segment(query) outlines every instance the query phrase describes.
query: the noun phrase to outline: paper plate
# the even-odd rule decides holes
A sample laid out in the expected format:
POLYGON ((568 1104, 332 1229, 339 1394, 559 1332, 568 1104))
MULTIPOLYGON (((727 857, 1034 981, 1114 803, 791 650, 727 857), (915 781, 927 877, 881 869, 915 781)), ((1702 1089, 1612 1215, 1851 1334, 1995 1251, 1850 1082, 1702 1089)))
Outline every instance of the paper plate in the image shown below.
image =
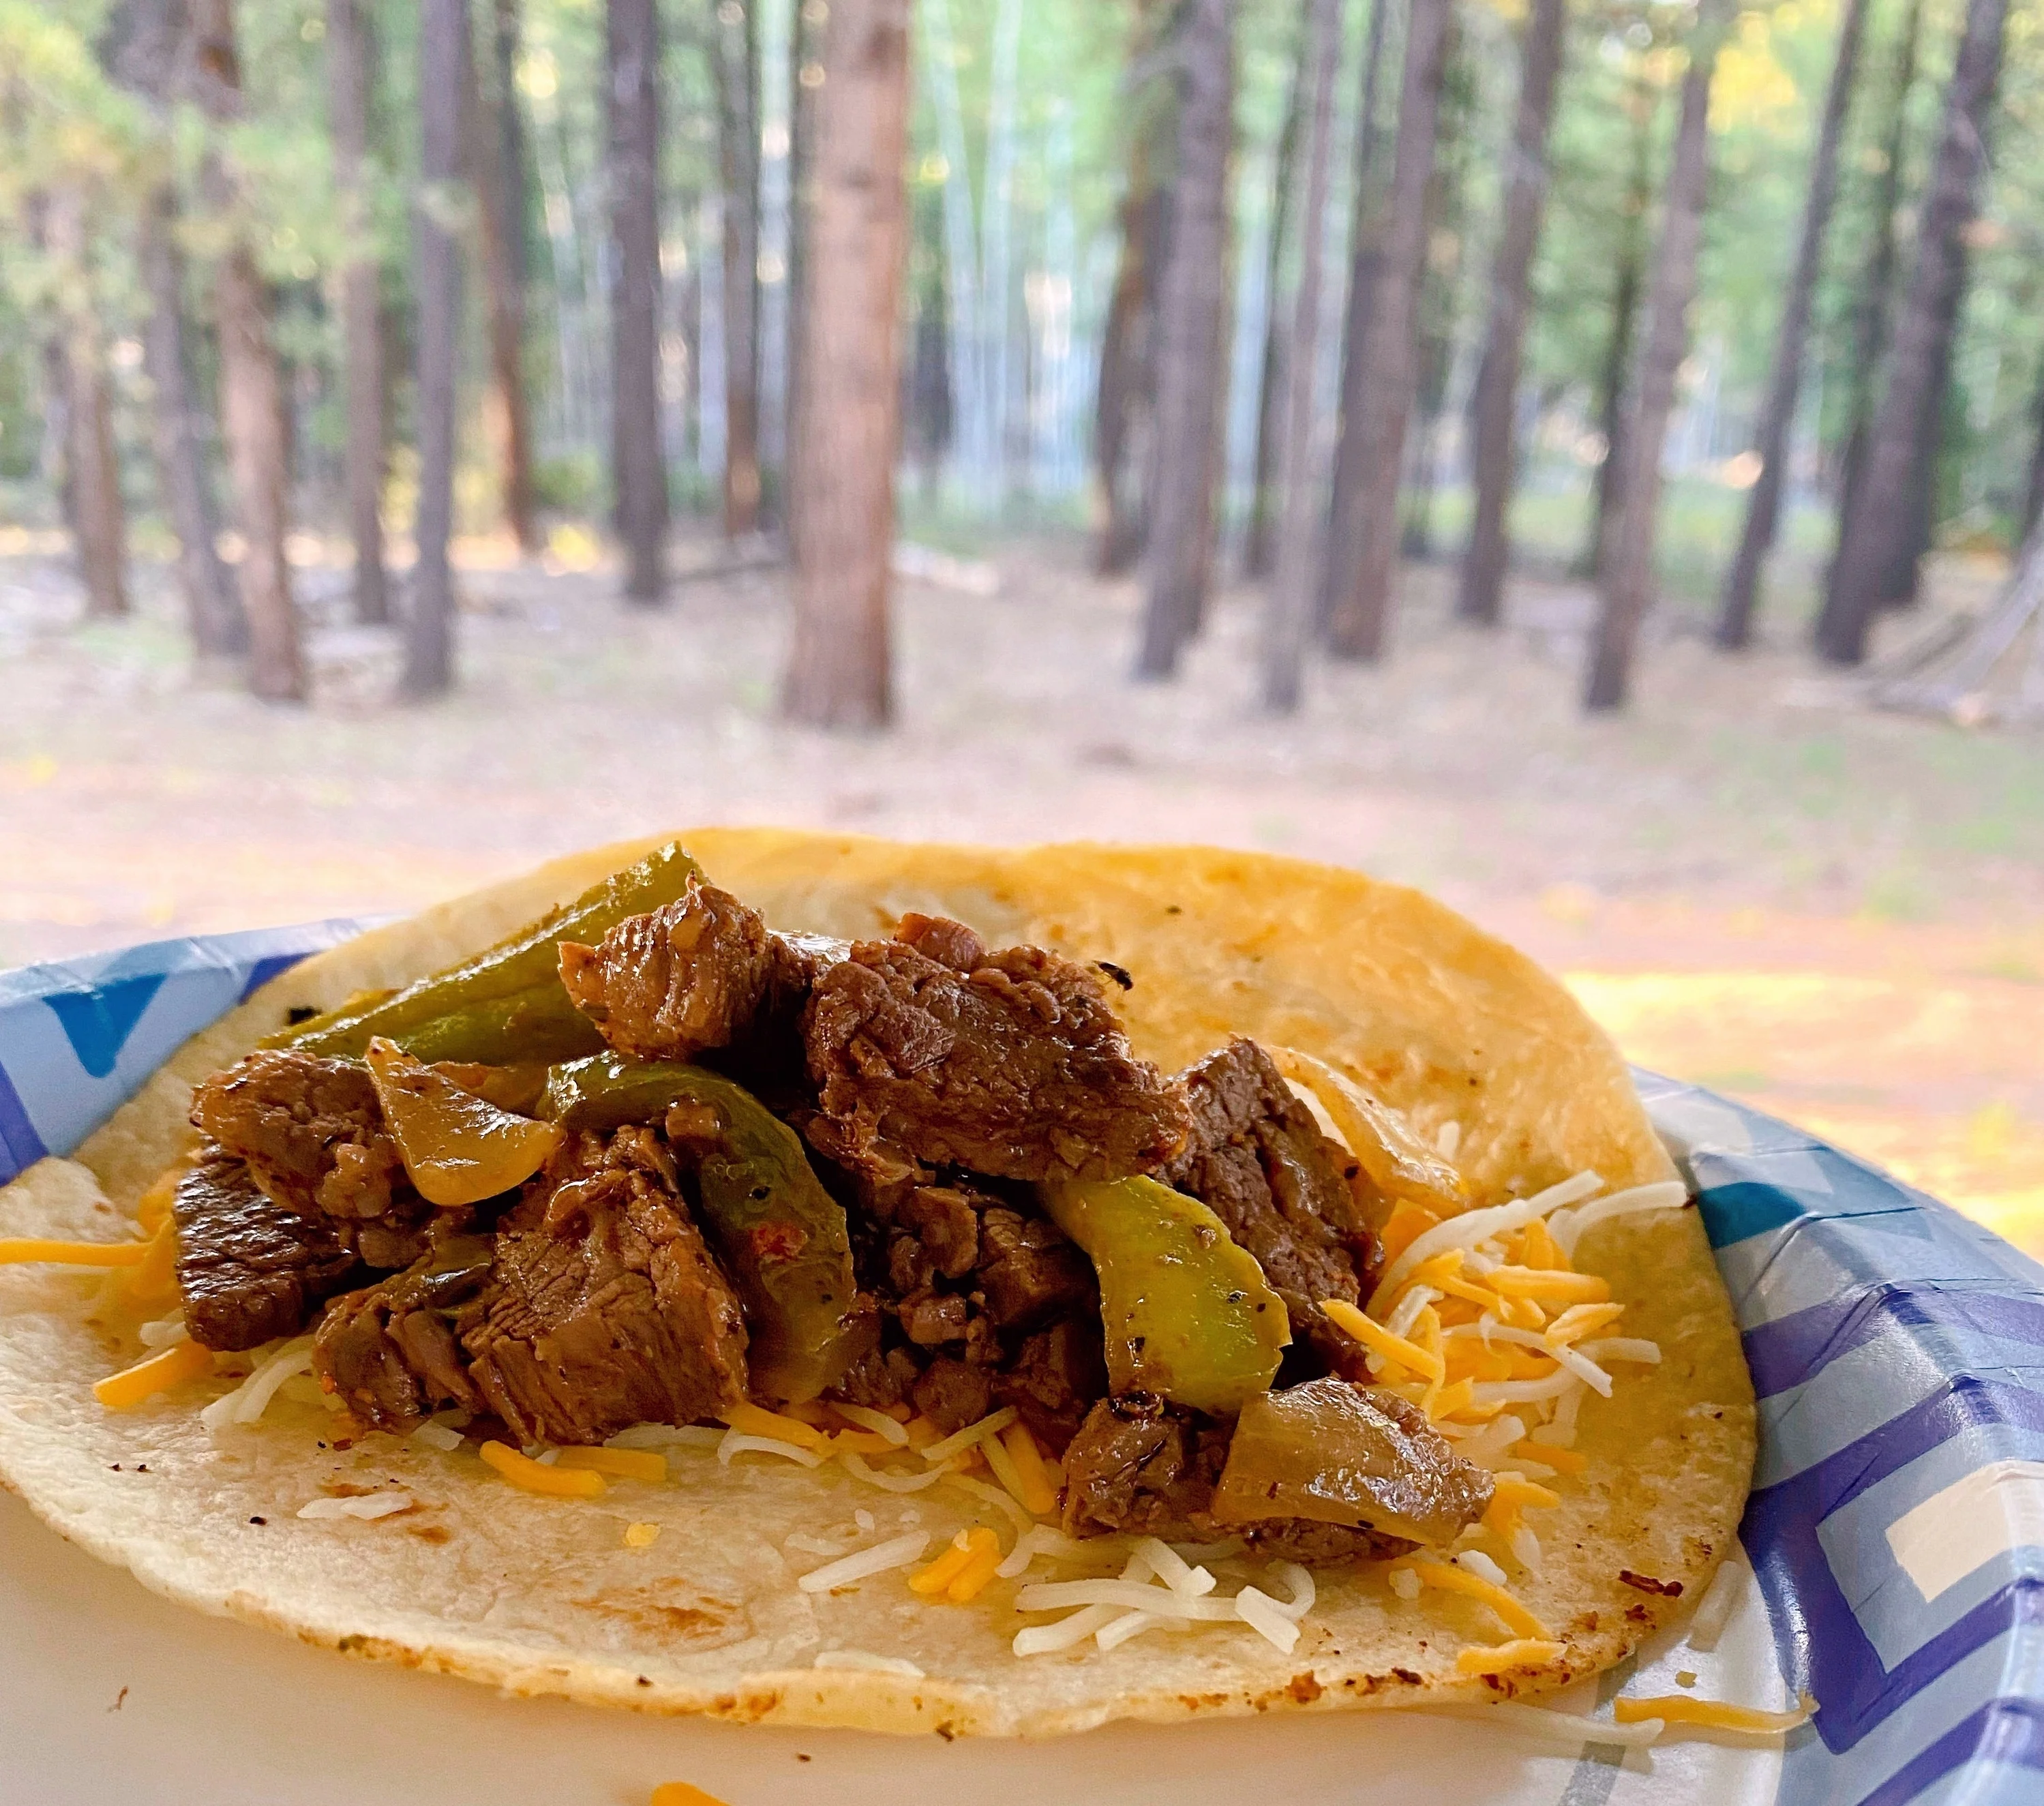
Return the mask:
MULTIPOLYGON (((1492 1715, 1368 1712, 1104 1731, 1055 1742, 941 1743, 664 1720, 494 1695, 471 1685, 355 1662, 172 1606, 64 1543, 10 1498, 0 1511, 0 1803, 264 1805, 429 1799, 456 1806, 640 1806, 657 1782, 685 1779, 736 1806, 891 1806, 932 1797, 1196 1805, 1226 1801, 1495 1802, 1499 1806, 2033 1806, 2044 1797, 2044 1268, 1944 1206, 1809 1135, 1696 1088, 1639 1074, 1649 1111, 1691 1177, 1739 1316, 1762 1410, 1758 1469, 1742 1535, 1751 1573, 1741 1607, 1715 1650, 1698 1652, 1676 1631, 1550 1704, 1608 1721, 1612 1697, 1681 1691, 1779 1706, 1807 1689, 1820 1704, 1812 1725, 1759 1749, 1697 1736, 1631 1753, 1589 1739, 1580 1750, 1538 1741, 1492 1715)), ((67 1154, 182 1042, 285 967, 364 925, 344 921, 179 940, 0 974, 0 1184, 46 1154, 67 1154)))

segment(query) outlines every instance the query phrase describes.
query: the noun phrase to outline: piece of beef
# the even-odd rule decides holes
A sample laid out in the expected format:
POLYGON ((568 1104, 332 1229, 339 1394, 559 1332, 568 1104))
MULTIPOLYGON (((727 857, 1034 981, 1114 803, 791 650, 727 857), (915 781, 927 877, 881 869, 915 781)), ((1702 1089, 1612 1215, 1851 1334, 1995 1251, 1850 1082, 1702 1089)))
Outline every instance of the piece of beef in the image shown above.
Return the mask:
POLYGON ((652 912, 628 918, 609 932, 596 947, 567 941, 559 944, 561 978, 571 997, 615 1051, 641 1059, 686 1060, 705 1051, 791 1040, 794 1023, 815 972, 836 955, 836 945, 813 937, 782 936, 770 930, 757 912, 725 891, 692 877, 683 897, 652 912))
POLYGON ((947 1355, 941 1355, 932 1362, 911 1388, 910 1397, 916 1409, 951 1434, 986 1417, 991 1408, 992 1383, 987 1370, 947 1355))
POLYGON ((966 1340, 970 1314, 968 1301, 963 1295, 925 1291, 904 1300, 899 1308, 900 1320, 909 1342, 928 1348, 966 1340))
POLYGON ((213 1147, 180 1181, 173 1205, 179 1243, 176 1265, 186 1327, 194 1341, 217 1351, 244 1350, 301 1331, 315 1305, 348 1285, 358 1263, 340 1224, 318 1210, 301 1211, 273 1199, 256 1185, 244 1162, 213 1147))
POLYGON ((973 1196, 961 1189, 947 1186, 910 1187, 895 1207, 893 1218, 919 1245, 930 1274, 956 1280, 971 1270, 979 1258, 981 1219, 973 1196))
POLYGON ((275 1200, 302 1212, 317 1209, 343 1220, 417 1220, 425 1208, 405 1182, 401 1157, 384 1124, 379 1101, 365 1067, 286 1049, 265 1049, 209 1078, 195 1090, 190 1118, 209 1138, 246 1162, 255 1181, 275 1200))
POLYGON ((1067 1318, 1025 1338, 1013 1362, 994 1376, 992 1391, 997 1404, 1015 1405, 1032 1435, 1060 1454, 1074 1437, 1091 1408, 1107 1394, 1108 1383, 1100 1323, 1096 1316, 1067 1318))
POLYGON ((486 1238, 461 1235, 448 1240, 409 1270, 332 1301, 321 1323, 315 1343, 313 1368, 321 1383, 365 1424, 395 1434, 407 1434, 425 1416, 448 1404, 476 1410, 482 1401, 471 1381, 453 1325, 455 1311, 479 1293, 489 1278, 494 1251, 486 1238))
POLYGON ((683 1425, 726 1410, 746 1398, 745 1326, 739 1301, 676 1192, 671 1159, 650 1130, 627 1127, 603 1141, 589 1135, 553 1169, 570 1176, 540 1182, 500 1228, 491 1274, 483 1294, 462 1311, 459 1326, 473 1385, 518 1440, 591 1444, 641 1420, 683 1425))
POLYGON ((910 1176, 919 1166, 951 1165, 1001 1178, 1032 1181, 1107 1178, 1150 1171, 1172 1157, 1186 1139, 1189 1119, 1178 1087, 1134 1056, 1095 972, 1040 948, 1020 946, 991 954, 964 924, 912 915, 903 919, 894 940, 855 942, 847 959, 817 978, 800 1021, 809 1078, 819 1091, 819 1110, 805 1132, 823 1151, 848 1166, 882 1176, 910 1176))
POLYGON ((887 1409, 907 1399, 922 1370, 916 1357, 898 1346, 883 1353, 877 1349, 870 1351, 853 1364, 839 1385, 824 1395, 828 1398, 873 1408, 887 1409))
POLYGON ((1182 1074, 1193 1118, 1193 1137, 1162 1177, 1213 1208, 1236 1242, 1252 1254, 1286 1305, 1292 1331, 1327 1370, 1361 1381, 1369 1378, 1362 1347, 1328 1320, 1318 1305, 1327 1298, 1358 1303, 1375 1275, 1377 1246, 1348 1182, 1354 1164, 1345 1150, 1322 1135, 1311 1112, 1290 1089, 1267 1055, 1254 1041, 1239 1037, 1182 1074))
POLYGON ((1089 1307, 1097 1317, 1097 1289, 1093 1269, 1087 1256, 1048 1219, 993 1206, 982 1218, 978 1280, 989 1318, 1001 1331, 1024 1332, 1038 1328, 1055 1318, 1089 1307))

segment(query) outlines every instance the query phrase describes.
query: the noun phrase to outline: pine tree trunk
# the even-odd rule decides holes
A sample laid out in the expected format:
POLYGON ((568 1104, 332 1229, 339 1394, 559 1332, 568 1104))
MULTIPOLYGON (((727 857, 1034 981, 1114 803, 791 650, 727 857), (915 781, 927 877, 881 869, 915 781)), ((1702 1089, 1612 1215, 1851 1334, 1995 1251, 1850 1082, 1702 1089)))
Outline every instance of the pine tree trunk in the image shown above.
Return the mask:
POLYGON ((1837 516, 1838 534, 1850 515, 1863 471, 1877 375, 1885 351, 1892 302, 1896 259, 1896 222, 1908 136, 1908 99, 1915 83, 1924 0, 1911 0, 1900 34, 1884 113, 1889 123, 1875 202, 1873 239, 1856 293, 1850 405, 1840 473, 1837 516))
POLYGON ((1289 340, 1284 393, 1283 526, 1276 578, 1267 599, 1261 700, 1266 712, 1293 714, 1300 707, 1304 654, 1312 609, 1318 550, 1313 526, 1319 490, 1314 464, 1314 389, 1318 366, 1325 221, 1328 194, 1334 87, 1341 51, 1341 0, 1313 0, 1294 93, 1312 82, 1306 180, 1300 219, 1300 273, 1289 340))
POLYGON ((1856 77, 1868 0, 1847 0, 1809 178, 1801 229, 1754 446, 1762 465, 1750 492, 1740 544, 1727 576, 1716 638, 1722 649, 1737 651, 1749 645, 1762 563, 1775 541, 1786 478, 1786 459, 1796 405, 1804 348, 1827 227, 1837 191, 1840 151, 1856 77))
POLYGON ((1374 660, 1387 649, 1393 582, 1399 548, 1398 504, 1407 428, 1416 384, 1418 303, 1427 252, 1426 205, 1433 161, 1452 0, 1412 0, 1408 24, 1393 183, 1359 390, 1357 488, 1350 527, 1357 548, 1353 572, 1344 590, 1335 595, 1328 623, 1329 645, 1338 657, 1374 660))
POLYGON ((217 524, 207 480, 186 352, 182 271, 175 240, 176 192, 167 183, 155 190, 143 206, 137 256, 150 306, 144 336, 144 365, 153 392, 152 418, 154 459, 163 509, 179 542, 178 575, 194 651, 202 661, 236 659, 248 651, 248 628, 227 568, 216 551, 217 524))
POLYGON ((1919 215, 1916 263, 1895 329, 1885 391, 1870 428, 1864 474, 1843 531, 1815 636, 1819 651, 1831 663, 1850 667, 1864 660, 1868 628, 1877 607, 1913 588, 1915 546, 1911 513, 1911 487, 1935 425, 1934 414, 1966 282, 1965 234, 1976 215, 1993 101, 2001 63, 2008 0, 1969 0, 1965 29, 1949 87, 1940 143, 1919 215))
POLYGON ((461 309, 460 252, 456 232, 461 200, 463 63, 470 54, 468 0, 420 0, 421 185, 414 210, 414 263, 417 304, 415 401, 420 475, 416 536, 417 551, 410 587, 402 693, 413 698, 442 694, 452 686, 455 607, 450 559, 455 436, 458 342, 461 309))
MULTIPOLYGON (((283 392, 271 326, 271 299, 246 240, 236 236, 218 258, 213 279, 213 314, 218 348, 220 407, 244 553, 236 575, 250 636, 252 690, 267 701, 303 701, 308 691, 285 543, 289 531, 289 450, 283 392)), ((232 0, 190 0, 190 94, 216 125, 232 123, 244 113, 232 0)), ((238 208, 234 184, 217 145, 208 148, 202 165, 202 181, 210 210, 217 219, 232 219, 238 208)))
POLYGON ((492 0, 486 63, 467 59, 474 78, 465 149, 475 190, 490 372, 490 432, 500 470, 503 517, 523 555, 533 556, 540 549, 529 405, 524 369, 527 196, 524 135, 515 80, 521 34, 519 0, 492 0))
POLYGON ((1269 234, 1264 274, 1267 313, 1258 382, 1258 429, 1254 457, 1251 508, 1242 556, 1244 574, 1256 578, 1270 574, 1274 562, 1273 537, 1279 477, 1285 399, 1285 330, 1279 293, 1296 148, 1308 86, 1307 59, 1312 37, 1302 19, 1297 34, 1297 46, 1281 128, 1274 162, 1269 234))
POLYGON ((1639 292, 1645 279, 1648 210, 1651 203, 1652 125, 1658 109, 1658 91, 1642 79, 1635 82, 1629 109, 1633 134, 1631 175, 1623 205, 1625 225, 1615 275, 1610 331, 1598 377, 1598 422, 1605 448, 1594 482, 1589 531, 1577 563, 1579 574, 1594 579, 1602 575, 1604 554, 1621 506, 1626 425, 1626 394, 1638 321, 1639 292))
POLYGON ((2040 518, 2044 518, 2044 370, 2040 371, 2029 412, 2034 433, 2019 525, 2019 542, 2027 545, 2035 534, 2040 518))
POLYGON ((1337 597, 1347 594, 1353 584, 1360 545, 1357 532, 1357 501, 1364 469, 1362 434, 1368 370, 1367 348, 1382 263, 1383 195, 1375 176, 1380 157, 1380 78, 1393 0, 1373 0, 1363 63, 1353 167, 1349 279, 1344 313, 1336 441, 1325 546, 1316 609, 1316 629, 1326 637, 1337 597))
POLYGON ((1593 639, 1583 697, 1586 710, 1607 712, 1623 706, 1627 697, 1639 630, 1652 596, 1662 461, 1681 367, 1689 347, 1688 313, 1694 296, 1710 174, 1708 109, 1712 78, 1735 0, 1701 0, 1691 32, 1671 168, 1664 194, 1662 231, 1649 290, 1647 331, 1635 394, 1626 415, 1620 509, 1604 557, 1600 616, 1593 639))
POLYGON ((1011 329, 1013 318, 1012 256, 1014 214, 1013 182, 1016 137, 1016 93, 1023 0, 997 0, 990 61, 987 147, 979 209, 982 259, 979 286, 986 373, 986 440, 993 456, 995 501, 1002 505, 1010 493, 1014 459, 1015 367, 1011 329))
POLYGON ((1189 0, 1180 37, 1178 156, 1169 257, 1159 294, 1155 409, 1144 617, 1135 674, 1147 680, 1169 678, 1200 621, 1211 564, 1216 452, 1227 377, 1223 328, 1227 305, 1228 201, 1227 178, 1233 136, 1235 0, 1189 0))
POLYGON ((329 98, 328 132, 335 182, 349 249, 340 272, 344 378, 347 428, 344 459, 350 522, 355 554, 355 610, 358 621, 379 624, 390 618, 380 509, 385 457, 378 263, 370 240, 370 211, 364 174, 368 138, 371 54, 364 0, 327 0, 325 42, 329 98))
POLYGON ((1431 517, 1438 480, 1438 443, 1454 359, 1465 225, 1465 190, 1472 144, 1470 127, 1476 101, 1474 69, 1465 55, 1459 20, 1450 17, 1436 127, 1436 148, 1426 206, 1427 244, 1416 319, 1415 403, 1417 417, 1408 448, 1408 495, 1400 535, 1401 556, 1418 561, 1432 555, 1431 517))
POLYGON ((793 71, 789 163, 790 206, 786 331, 783 443, 788 448, 779 505, 784 528, 791 534, 799 500, 795 490, 796 447, 804 427, 801 413, 802 330, 809 290, 808 258, 816 90, 822 79, 821 36, 828 9, 822 0, 797 0, 791 10, 790 65, 793 71))
POLYGON ((65 402, 65 465, 71 498, 70 517, 89 617, 119 617, 130 612, 126 586, 126 523, 112 428, 107 371, 93 294, 93 276, 86 221, 86 197, 74 183, 66 183, 50 194, 47 210, 48 243, 61 270, 58 300, 65 402))
POLYGON ((722 5, 717 8, 715 71, 717 83, 722 212, 726 441, 723 491, 724 530, 733 538, 758 530, 763 486, 759 457, 759 229, 760 213, 759 47, 756 0, 729 0, 730 17, 722 5))
POLYGON ((1508 556, 1508 514, 1517 467, 1516 430, 1518 390, 1530 305, 1530 279, 1548 186, 1547 151, 1568 24, 1566 0, 1535 0, 1522 41, 1520 89, 1492 282, 1489 319, 1471 409, 1474 513, 1458 598, 1458 614, 1465 621, 1489 627, 1499 624, 1508 556))
POLYGON ((668 508, 660 431, 659 208, 659 44, 657 0, 606 0, 607 167, 614 256, 612 290, 613 470, 617 524, 626 554, 625 597, 638 605, 655 605, 665 589, 664 553, 668 508))
POLYGON ((874 728, 885 724, 891 712, 888 607, 900 400, 897 319, 909 229, 904 171, 909 97, 909 0, 832 0, 824 33, 822 83, 816 91, 809 305, 804 325, 802 439, 794 448, 801 504, 793 525, 795 634, 782 696, 786 713, 797 721, 831 728, 874 728))

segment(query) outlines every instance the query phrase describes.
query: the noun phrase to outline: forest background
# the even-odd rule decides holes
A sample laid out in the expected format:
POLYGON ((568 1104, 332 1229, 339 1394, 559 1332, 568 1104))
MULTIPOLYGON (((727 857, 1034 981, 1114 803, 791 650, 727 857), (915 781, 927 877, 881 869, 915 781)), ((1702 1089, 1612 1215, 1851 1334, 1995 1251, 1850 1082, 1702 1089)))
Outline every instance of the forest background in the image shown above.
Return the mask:
POLYGON ((686 819, 779 819, 1001 838, 1078 832, 1219 840, 1338 859, 1427 884, 1558 966, 1634 1055, 1795 1115, 2044 1247, 2044 791, 2043 559, 2019 558, 2044 500, 2044 72, 2034 7, 1996 0, 0 0, 0 959, 44 957, 171 930, 410 906, 567 845, 686 819))

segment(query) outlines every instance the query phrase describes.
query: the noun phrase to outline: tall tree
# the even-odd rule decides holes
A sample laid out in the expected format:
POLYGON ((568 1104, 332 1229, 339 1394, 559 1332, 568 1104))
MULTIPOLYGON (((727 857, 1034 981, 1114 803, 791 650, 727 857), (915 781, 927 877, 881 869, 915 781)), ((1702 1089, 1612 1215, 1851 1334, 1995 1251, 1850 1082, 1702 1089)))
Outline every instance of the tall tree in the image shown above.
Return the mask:
POLYGON ((1869 626, 1878 606, 1906 591, 1916 562, 1910 509, 1911 486, 1934 420, 1966 279, 1965 235, 1976 215, 2003 49, 2008 0, 1969 0, 1965 25, 1946 96, 1942 135, 1919 216, 1915 265, 1894 331, 1885 390, 1870 430, 1865 473, 1844 527, 1815 636, 1819 653, 1832 663, 1850 666, 1863 660, 1869 626))
POLYGON ((328 0, 325 40, 329 100, 328 139, 348 248, 340 276, 346 424, 345 463, 349 517, 355 555, 354 596, 357 620, 380 624, 390 617, 380 508, 385 467, 384 380, 380 314, 380 267, 373 238, 367 175, 371 83, 370 21, 363 0, 328 0))
POLYGON ((1475 149, 1475 117, 1478 106, 1477 70, 1465 48, 1459 19, 1450 17, 1436 127, 1436 148, 1426 204, 1427 240, 1416 326, 1414 405, 1416 417, 1407 454, 1407 495, 1401 511, 1400 551, 1404 557, 1424 559, 1431 555, 1431 517, 1438 477, 1438 444, 1454 357, 1470 168, 1475 149))
POLYGON ((1800 230, 1754 445, 1761 469, 1750 493, 1740 544, 1727 574, 1716 638, 1722 649, 1738 651, 1749 645, 1762 566, 1776 538, 1786 477, 1786 462, 1812 305, 1828 224, 1837 192, 1840 152, 1857 74, 1868 0, 1847 0, 1812 165, 1800 230))
POLYGON ((499 467, 502 512, 521 552, 530 556, 540 549, 530 410, 524 367, 527 269, 525 235, 528 205, 524 135, 516 79, 521 35, 520 0, 491 0, 485 58, 467 60, 474 77, 465 151, 478 204, 479 241, 491 379, 490 391, 491 436, 499 467))
MULTIPOLYGON (((801 0, 790 10, 790 63, 793 71, 789 165, 790 204, 786 287, 783 444, 788 448, 778 509, 789 531, 799 503, 794 488, 795 448, 804 427, 801 416, 802 327, 808 294, 808 259, 816 92, 823 82, 822 33, 828 14, 827 0, 801 0)), ((935 347, 941 359, 941 340, 935 347)))
POLYGON ((1923 14, 1923 0, 1911 0, 1896 44, 1881 113, 1888 122, 1881 156, 1873 209, 1873 230, 1862 274, 1855 284, 1849 406, 1839 484, 1838 528, 1850 513, 1863 470, 1880 366, 1885 355, 1892 305, 1897 251, 1896 223, 1908 141, 1908 100, 1915 83, 1923 14))
POLYGON ((136 251, 149 308, 144 340, 145 370, 152 388, 152 444, 163 506, 179 541, 178 575, 194 649, 202 661, 215 662, 240 657, 248 650, 248 628, 229 574, 217 550, 217 520, 209 485, 186 349, 183 272, 176 240, 176 194, 171 183, 156 186, 144 203, 136 251))
POLYGON ((126 520, 112 428, 108 372, 95 297, 86 195, 77 179, 66 179, 52 190, 47 203, 48 243, 58 268, 57 329, 65 417, 64 468, 71 501, 69 513, 90 617, 118 617, 128 613, 126 520))
POLYGON ((760 294, 758 274, 760 208, 760 56, 757 0, 720 0, 716 10, 715 67, 718 100, 720 166, 722 195, 722 254, 726 434, 723 494, 724 532, 731 538, 755 532, 759 525, 763 487, 759 455, 760 294))
POLYGON ((1274 563, 1273 532, 1278 491, 1285 388, 1284 370, 1285 329, 1279 290, 1287 239, 1286 227, 1297 144, 1307 98, 1309 54, 1313 39, 1302 19, 1297 33, 1297 46, 1280 134, 1274 157, 1264 274, 1266 315, 1258 382, 1257 419, 1250 513, 1243 550, 1243 573, 1252 577, 1268 576, 1274 563))
POLYGON ((1177 128, 1177 86, 1157 69, 1160 43, 1172 17, 1168 0, 1135 0, 1128 67, 1123 82, 1129 144, 1127 183, 1116 209, 1120 248, 1099 355, 1093 451, 1101 521, 1095 551, 1095 569, 1105 576, 1130 570, 1141 555, 1147 535, 1148 421, 1155 401, 1157 306, 1168 252, 1171 191, 1168 179, 1177 128))
POLYGON ((1328 623, 1329 647, 1339 657, 1379 659, 1386 647, 1398 544, 1398 501, 1407 427, 1416 383, 1417 309, 1427 252, 1427 205, 1453 0, 1410 0, 1393 180, 1359 392, 1358 486, 1354 501, 1355 560, 1343 590, 1335 595, 1328 623))
POLYGON ((1227 304, 1228 172, 1233 138, 1235 0, 1187 0, 1178 40, 1179 95, 1177 159, 1169 257, 1161 288, 1144 618, 1135 674, 1147 680, 1167 678, 1200 623, 1210 571, 1216 444, 1227 380, 1222 328, 1227 304))
MULTIPOLYGON (((302 701, 307 685, 287 555, 289 452, 283 393, 271 327, 271 300, 243 225, 232 224, 231 236, 215 264, 213 300, 220 365, 220 405, 244 551, 238 570, 241 598, 250 632, 252 689, 268 701, 302 701)), ((190 0, 190 84, 193 96, 217 129, 237 121, 245 111, 236 37, 234 0, 190 0)), ((216 140, 206 154, 202 176, 210 211, 232 223, 239 211, 236 185, 216 140)))
POLYGON ((1625 460, 1626 392, 1638 322, 1639 294, 1646 279, 1649 210, 1652 202, 1653 125, 1658 110, 1659 90, 1648 78, 1642 60, 1635 60, 1626 106, 1631 138, 1628 183, 1621 202, 1622 229, 1614 273, 1609 329, 1596 381, 1596 412, 1604 450, 1597 467, 1588 535, 1577 566, 1581 574, 1594 578, 1602 574, 1604 552, 1619 512, 1625 460))
POLYGON ((1384 186, 1376 178, 1381 159, 1380 79, 1394 0, 1373 0, 1362 71, 1356 142, 1352 159, 1350 267, 1343 321, 1336 440, 1325 548, 1316 606, 1316 625, 1325 634, 1337 599, 1350 590, 1360 551, 1356 504, 1365 469, 1362 432, 1369 375, 1367 347, 1382 261, 1384 186))
POLYGON ((1708 113, 1712 80, 1735 0, 1700 0, 1691 32, 1670 171, 1664 192, 1662 228, 1649 289, 1647 329, 1635 392, 1626 416, 1619 509, 1602 563, 1601 608, 1592 641, 1584 693, 1585 708, 1593 712, 1616 709, 1627 701, 1639 632, 1651 598, 1662 456, 1681 367, 1689 347, 1689 312, 1695 292, 1710 173, 1708 113))
POLYGON ((1341 0, 1314 0, 1310 15, 1310 56, 1300 67, 1301 86, 1310 71, 1312 94, 1305 185, 1300 221, 1300 271, 1287 353, 1284 407, 1284 525, 1277 574, 1268 599, 1262 675, 1262 705, 1273 714, 1296 713, 1300 703, 1303 658, 1312 609, 1317 549, 1313 524, 1318 488, 1313 461, 1315 383, 1319 359, 1321 294, 1335 83, 1341 50, 1341 0))
POLYGON ((891 711, 888 609, 900 401, 897 321, 909 227, 904 170, 908 121, 909 0, 831 0, 823 42, 824 81, 816 90, 809 296, 801 362, 803 437, 793 448, 801 504, 793 522, 794 637, 782 695, 791 719, 824 728, 869 728, 884 725, 891 711))
POLYGON ((471 54, 467 0, 421 0, 420 21, 421 184, 414 209, 415 282, 417 299, 416 403, 420 476, 416 538, 417 545, 408 613, 402 691, 413 698, 440 694, 452 686, 455 608, 450 563, 461 278, 458 225, 461 214, 463 64, 471 54))
POLYGON ((1567 28, 1567 0, 1535 0, 1522 38, 1520 86, 1500 214, 1500 236, 1491 275, 1491 298, 1485 341, 1472 399, 1473 520, 1462 570, 1457 607, 1461 619, 1494 627, 1500 618, 1503 584, 1508 559, 1508 519, 1517 467, 1516 429, 1518 389, 1530 309, 1530 275, 1541 228, 1548 183, 1548 147, 1567 28))
POLYGON ((613 471, 617 524, 626 551, 625 596, 636 604, 655 605, 663 597, 665 539, 669 513, 660 430, 659 340, 660 292, 659 200, 659 150, 658 0, 606 0, 607 167, 614 257, 612 287, 613 471))

